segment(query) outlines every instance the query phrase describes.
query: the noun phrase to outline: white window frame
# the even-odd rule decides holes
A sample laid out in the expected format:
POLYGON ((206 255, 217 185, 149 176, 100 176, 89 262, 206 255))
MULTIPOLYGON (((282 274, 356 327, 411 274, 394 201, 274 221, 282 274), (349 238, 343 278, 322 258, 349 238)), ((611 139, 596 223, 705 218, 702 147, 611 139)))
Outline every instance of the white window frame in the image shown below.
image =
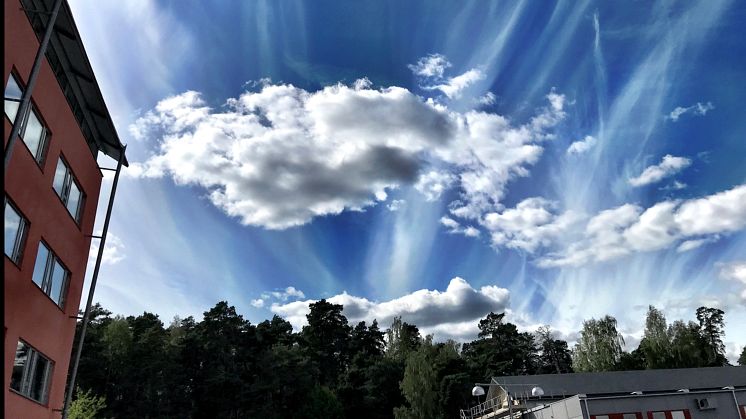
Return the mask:
POLYGON ((28 350, 28 354, 24 366, 19 388, 9 387, 14 391, 26 397, 43 405, 47 405, 48 396, 54 364, 52 360, 42 354, 23 340, 19 338, 18 345, 25 345, 28 350), (37 362, 39 357, 46 361, 45 371, 42 380, 42 392, 40 400, 33 398, 31 394, 32 382, 36 374, 37 362))
MULTIPOLYGON (((44 263, 44 270, 42 274, 42 284, 37 283, 34 279, 36 276, 37 261, 35 261, 34 270, 32 273, 32 280, 59 308, 64 310, 70 279, 70 272, 56 255, 44 241, 39 241, 39 250, 43 246, 47 251, 47 259, 44 263), (53 277, 54 272, 57 265, 64 271, 64 275, 58 296, 51 295, 52 291, 53 277)), ((37 259, 39 256, 39 252, 37 249, 37 259)))
MULTIPOLYGON (((40 113, 32 103, 31 103, 27 114, 22 122, 21 128, 19 134, 25 146, 33 156, 38 165, 42 165, 44 161, 46 152, 49 135, 49 131, 46 125, 40 116, 40 113), (42 129, 41 135, 37 145, 36 150, 32 150, 25 138, 26 130, 32 114, 39 123, 42 129)), ((8 81, 6 81, 5 90, 6 90, 11 78, 23 95, 24 89, 15 74, 11 71, 8 81)), ((4 102, 9 101, 17 102, 20 108, 20 98, 15 98, 7 97, 4 92, 4 102)), ((6 117, 13 123, 18 111, 16 107, 16 114, 12 117, 5 112, 6 117)))
POLYGON ((29 230, 29 221, 6 196, 5 199, 5 207, 4 211, 7 211, 10 207, 20 218, 20 226, 16 231, 16 235, 11 255, 5 254, 14 264, 19 265, 21 260, 28 230, 29 230))
POLYGON ((69 213, 79 226, 81 221, 86 198, 86 195, 77 179, 70 168, 70 167, 62 155, 60 155, 55 170, 55 175, 53 181, 53 188, 56 193, 69 213), (80 194, 77 206, 74 213, 72 213, 68 205, 70 197, 70 193, 74 184, 80 194), (64 167, 64 176, 62 183, 61 190, 57 190, 55 186, 57 183, 58 169, 60 164, 64 167))

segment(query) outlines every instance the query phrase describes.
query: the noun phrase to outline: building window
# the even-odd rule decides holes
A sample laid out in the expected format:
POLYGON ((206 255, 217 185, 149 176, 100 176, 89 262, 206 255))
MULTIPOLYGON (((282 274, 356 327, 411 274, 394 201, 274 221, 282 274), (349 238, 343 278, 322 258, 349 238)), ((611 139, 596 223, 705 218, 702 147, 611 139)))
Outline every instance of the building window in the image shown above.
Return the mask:
POLYGON ((42 404, 46 404, 49 385, 53 366, 53 362, 39 353, 24 342, 19 339, 11 376, 10 388, 23 395, 42 404))
MULTIPOLYGON (((39 165, 43 162, 48 136, 48 131, 42 123, 37 110, 32 105, 28 117, 21 129, 19 134, 39 165)), ((6 116, 13 122, 18 111, 22 94, 22 90, 14 75, 12 73, 6 85, 5 92, 4 108, 6 116)))
POLYGON ((664 411, 648 412, 648 419, 691 419, 691 416, 688 410, 674 410, 664 411))
POLYGON ((34 283, 42 289, 60 308, 64 308, 65 298, 68 286, 69 272, 64 267, 54 253, 50 251, 44 242, 40 242, 32 278, 34 283))
POLYGON ((11 259, 14 263, 19 264, 29 223, 6 198, 5 203, 4 225, 5 255, 11 259))
POLYGON ((591 418, 594 419, 643 419, 642 412, 635 412, 633 413, 610 413, 602 415, 592 415, 591 418))
POLYGON ((82 191, 78 183, 65 161, 60 156, 56 169, 53 183, 53 187, 70 214, 75 219, 76 223, 80 223, 84 205, 85 195, 82 191))

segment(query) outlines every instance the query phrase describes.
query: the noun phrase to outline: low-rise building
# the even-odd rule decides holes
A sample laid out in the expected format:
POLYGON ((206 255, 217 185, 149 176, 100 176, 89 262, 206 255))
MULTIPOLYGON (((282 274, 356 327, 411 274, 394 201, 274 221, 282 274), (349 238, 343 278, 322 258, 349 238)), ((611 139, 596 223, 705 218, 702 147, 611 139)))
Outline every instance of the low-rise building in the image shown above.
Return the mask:
POLYGON ((694 419, 702 418, 735 419, 746 419, 746 367, 714 367, 708 368, 673 369, 519 376, 494 377, 489 384, 485 402, 461 413, 462 419, 513 418, 546 419, 694 419))

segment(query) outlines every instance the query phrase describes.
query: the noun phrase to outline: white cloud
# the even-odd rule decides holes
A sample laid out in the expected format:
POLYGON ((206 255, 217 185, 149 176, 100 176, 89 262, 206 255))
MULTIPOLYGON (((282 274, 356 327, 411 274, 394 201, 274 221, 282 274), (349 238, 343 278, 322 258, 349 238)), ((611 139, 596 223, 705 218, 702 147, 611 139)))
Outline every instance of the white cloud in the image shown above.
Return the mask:
MULTIPOLYGON (((474 68, 454 77, 444 78, 444 73, 446 69, 453 66, 444 56, 439 54, 432 54, 425 57, 420 58, 416 64, 407 66, 411 71, 421 79, 420 87, 426 90, 439 90, 450 99, 456 99, 460 98, 464 90, 478 81, 482 80, 486 77, 482 69, 474 68)), ((488 94, 482 98, 489 101, 494 101, 494 95, 490 96, 488 94)))
POLYGON ((391 211, 397 211, 401 209, 406 203, 406 201, 404 200, 392 200, 390 204, 387 205, 387 208, 391 211))
POLYGON ((687 158, 673 156, 669 154, 664 156, 661 162, 657 165, 653 165, 648 167, 637 177, 629 179, 629 183, 633 186, 638 187, 658 182, 663 179, 671 176, 677 173, 687 167, 691 164, 691 160, 687 158))
MULTIPOLYGON (((378 302, 351 295, 345 292, 327 299, 331 303, 344 305, 343 313, 351 323, 376 319, 382 327, 388 327, 395 316, 401 316, 403 321, 417 325, 423 334, 436 333, 436 338, 449 337, 465 334, 469 337, 475 337, 477 320, 492 312, 504 312, 509 302, 509 292, 505 289, 492 285, 484 286, 477 290, 462 278, 454 277, 444 291, 422 289, 389 301, 378 302), (460 329, 462 333, 453 333, 460 329)), ((317 300, 307 300, 283 304, 273 304, 270 310, 289 321, 297 331, 306 323, 306 316, 309 312, 309 305, 317 300)))
POLYGON ((260 298, 256 299, 252 299, 250 302, 251 305, 256 308, 260 308, 264 307, 265 303, 264 299, 260 298))
POLYGON ((423 86, 423 88, 434 90, 436 89, 441 91, 450 99, 456 99, 461 97, 463 91, 478 81, 482 80, 486 77, 482 70, 478 69, 471 69, 460 75, 455 77, 449 78, 442 83, 431 86, 423 86))
POLYGON ((407 66, 417 76, 428 78, 442 78, 445 70, 453 65, 446 59, 446 57, 440 54, 431 54, 427 56, 420 58, 416 64, 407 66))
POLYGON ((679 190, 685 189, 688 186, 685 183, 675 180, 670 184, 660 188, 662 190, 668 191, 679 190))
POLYGON ((427 201, 434 201, 438 200, 442 193, 448 189, 458 180, 456 176, 446 172, 440 172, 433 170, 421 175, 414 187, 426 197, 427 201))
POLYGON ((497 98, 495 94, 491 92, 487 92, 487 93, 480 97, 476 100, 477 104, 484 106, 489 106, 495 104, 497 100, 497 98))
POLYGON ((505 210, 501 212, 490 212, 483 217, 482 225, 490 231, 492 243, 495 247, 504 247, 523 250, 533 253, 538 247, 548 246, 560 236, 565 234, 582 218, 579 214, 569 211, 557 216, 550 212, 554 204, 542 198, 534 197, 523 200, 514 208, 505 210))
POLYGON ((740 295, 743 300, 746 301, 746 261, 736 261, 729 263, 720 263, 716 265, 720 270, 719 274, 722 279, 734 281, 740 283, 743 288, 740 295))
POLYGON ((277 300, 286 301, 291 298, 305 298, 305 294, 301 291, 292 286, 290 286, 280 291, 274 291, 265 293, 264 295, 268 294, 277 300))
POLYGON ((582 154, 586 152, 592 148, 597 142, 596 138, 592 136, 588 135, 584 139, 574 142, 569 146, 567 150, 567 154, 582 154))
POLYGON ((453 234, 462 234, 468 237, 479 237, 481 233, 479 230, 472 226, 463 227, 460 223, 449 217, 445 216, 440 218, 440 223, 447 228, 448 233, 453 234))
POLYGON ((687 252, 688 251, 693 250, 707 244, 715 242, 721 238, 717 235, 709 237, 700 239, 695 239, 687 240, 683 242, 677 247, 676 251, 679 253, 687 252))
POLYGON ((678 121, 681 116, 688 113, 699 116, 704 116, 708 112, 716 108, 714 106, 711 102, 702 103, 698 102, 692 106, 686 107, 677 107, 667 115, 666 114, 665 118, 674 122, 678 121))
POLYGON ((564 97, 553 92, 546 96, 550 103, 525 125, 514 126, 503 116, 477 111, 457 112, 398 87, 371 89, 369 83, 356 83, 353 87, 341 85, 330 86, 314 93, 289 85, 264 85, 259 92, 246 92, 235 99, 230 99, 222 111, 210 110, 197 92, 189 92, 165 99, 132 126, 133 134, 158 139, 156 153, 144 162, 132 164, 125 174, 138 177, 171 177, 177 184, 198 186, 207 191, 211 202, 230 216, 238 217, 243 224, 275 229, 282 229, 309 223, 314 217, 337 214, 345 210, 359 210, 387 199, 386 189, 412 185, 432 201, 453 184, 461 187, 461 200, 451 208, 456 216, 477 219, 483 212, 497 207, 508 182, 515 177, 529 175, 526 166, 535 163, 544 149, 536 143, 549 137, 546 132, 564 117, 564 97))
POLYGON ((639 206, 628 204, 601 212, 588 221, 582 238, 565 248, 541 257, 537 262, 540 267, 579 266, 590 263, 612 260, 636 252, 654 251, 667 248, 680 241, 685 240, 679 247, 680 251, 690 250, 707 242, 716 240, 718 235, 738 231, 746 227, 746 185, 740 185, 731 189, 701 198, 682 201, 662 201, 644 210, 639 206))
MULTIPOLYGON (((107 265, 114 265, 126 258, 126 254, 124 252, 125 246, 121 239, 113 233, 108 232, 107 237, 102 256, 101 263, 107 265)), ((89 255, 89 263, 95 263, 99 248, 98 239, 93 239, 89 255)), ((101 231, 95 234, 97 235, 101 235, 101 231)))

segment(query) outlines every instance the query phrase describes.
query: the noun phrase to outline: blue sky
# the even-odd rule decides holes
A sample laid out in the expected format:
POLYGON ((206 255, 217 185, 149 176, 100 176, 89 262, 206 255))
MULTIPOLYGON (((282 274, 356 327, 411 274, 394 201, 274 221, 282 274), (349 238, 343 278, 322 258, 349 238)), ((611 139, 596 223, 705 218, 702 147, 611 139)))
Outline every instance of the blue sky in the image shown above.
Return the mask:
POLYGON ((253 323, 280 313, 300 328, 309 301, 326 298, 345 304, 349 319, 377 319, 385 324, 398 314, 439 338, 471 339, 478 319, 490 311, 509 311, 510 319, 528 330, 547 323, 571 341, 584 319, 610 314, 616 316, 631 348, 640 337, 648 303, 663 309, 669 320, 690 319, 701 304, 725 309, 728 353, 738 353, 746 339, 746 247, 746 121, 743 117, 746 75, 746 5, 736 1, 629 3, 580 1, 555 4, 527 2, 327 2, 265 1, 233 3, 139 1, 114 4, 74 1, 71 6, 99 82, 133 164, 122 176, 96 299, 117 314, 158 313, 164 319, 201 313, 225 298, 253 323))

